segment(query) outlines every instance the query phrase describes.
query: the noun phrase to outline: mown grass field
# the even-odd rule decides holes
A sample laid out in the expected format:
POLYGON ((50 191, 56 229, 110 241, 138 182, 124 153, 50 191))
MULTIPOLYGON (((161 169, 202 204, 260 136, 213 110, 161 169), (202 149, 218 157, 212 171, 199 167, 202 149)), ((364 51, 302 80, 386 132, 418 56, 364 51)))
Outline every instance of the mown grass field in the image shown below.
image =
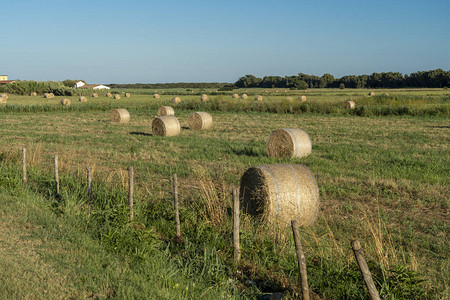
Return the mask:
MULTIPOLYGON (((259 294, 281 291, 292 297, 298 293, 298 273, 291 234, 276 239, 268 228, 244 216, 241 234, 243 263, 235 267, 232 262, 231 229, 231 189, 239 185, 240 176, 251 166, 276 163, 298 163, 307 165, 315 175, 320 191, 320 217, 314 226, 300 229, 308 266, 311 289, 317 299, 365 299, 367 295, 350 248, 350 240, 357 237, 362 243, 381 294, 388 299, 444 299, 448 296, 449 260, 449 140, 449 92, 442 90, 402 90, 374 91, 388 96, 367 97, 367 90, 307 90, 308 104, 286 102, 284 91, 249 90, 249 100, 232 100, 229 95, 212 95, 209 102, 201 103, 198 95, 184 95, 182 103, 174 108, 183 128, 180 136, 167 138, 151 135, 151 122, 160 104, 169 104, 173 95, 163 94, 157 101, 149 95, 136 95, 118 100, 102 97, 81 103, 71 96, 72 106, 62 107, 59 103, 61 96, 51 99, 11 95, 6 106, 0 107, 1 160, 11 178, 2 182, 5 196, 9 193, 8 185, 41 198, 37 203, 49 202, 49 209, 74 224, 78 218, 87 224, 72 226, 100 244, 100 248, 113 257, 126 257, 151 263, 154 255, 166 254, 174 268, 187 283, 197 277, 200 286, 223 296, 254 297, 259 294), (266 156, 265 143, 270 133, 277 128, 301 128, 310 135, 313 146, 311 156, 301 159, 271 158, 266 156), (177 172, 180 183, 182 230, 187 241, 183 246, 173 243, 174 234, 170 177, 177 172), (130 229, 126 220, 126 187, 128 166, 134 166, 136 177, 136 227, 130 229), (195 110, 210 111, 215 124, 209 131, 192 131, 187 128, 187 116, 195 110), (96 208, 93 212, 86 209, 85 168, 88 164, 93 167, 96 208), (60 157, 62 200, 52 194, 52 156, 56 152, 60 157), (20 187, 20 149, 25 146, 28 150, 28 165, 33 171, 28 188, 20 187), (127 108, 132 116, 129 124, 110 124, 108 111, 113 107, 127 108), (363 117, 344 110, 341 103, 353 99, 358 105, 368 107, 363 117), (252 100, 255 93, 264 95, 263 103, 252 100), (136 238, 125 239, 131 233, 136 238)), ((142 280, 150 275, 130 263, 125 266, 142 280)), ((114 295, 126 295, 126 285, 113 283, 114 295)), ((214 297, 207 292, 204 297, 214 297)))

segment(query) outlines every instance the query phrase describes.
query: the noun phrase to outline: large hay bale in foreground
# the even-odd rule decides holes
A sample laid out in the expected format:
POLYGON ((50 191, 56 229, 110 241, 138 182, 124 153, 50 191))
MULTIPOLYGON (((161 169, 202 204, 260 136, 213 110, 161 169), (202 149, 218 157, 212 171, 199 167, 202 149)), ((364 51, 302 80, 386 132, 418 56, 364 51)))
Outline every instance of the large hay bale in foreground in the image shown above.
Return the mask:
POLYGON ((160 95, 157 93, 156 92, 153 96, 153 98, 158 99, 160 98, 160 95))
POLYGON ((257 95, 257 97, 256 95, 254 99, 258 101, 262 101, 263 99, 264 98, 260 95, 257 95))
POLYGON ((125 92, 125 97, 129 98, 130 96, 131 98, 131 94, 127 92, 126 94, 125 92))
POLYGON ((375 96, 375 93, 374 92, 370 92, 369 91, 368 96, 371 97, 375 96))
POLYGON ((106 97, 110 97, 109 98, 113 97, 112 93, 108 92, 107 94, 106 92, 106 97))
POLYGON ((305 157, 311 154, 312 146, 310 138, 308 134, 304 131, 300 129, 292 128, 286 128, 282 129, 278 129, 272 132, 267 141, 266 146, 267 152, 269 156, 276 157, 305 157))
POLYGON ((344 103, 344 107, 348 109, 354 109, 356 105, 354 101, 347 101, 344 103))
POLYGON ((112 109, 110 113, 110 121, 113 123, 128 123, 130 119, 130 115, 128 111, 125 109, 112 109))
POLYGON ((120 94, 115 94, 114 97, 114 99, 118 99, 117 100, 121 98, 120 94))
POLYGON ((248 169, 241 178, 240 185, 240 198, 241 206, 246 213, 260 218, 263 222, 267 222, 282 227, 289 227, 291 220, 297 220, 300 226, 307 226, 312 224, 316 220, 319 206, 319 198, 318 187, 314 177, 310 170, 305 165, 278 164, 273 165, 262 165, 254 167, 248 169))
POLYGON ((180 134, 181 130, 180 124, 178 120, 175 116, 162 116, 155 118, 152 122, 152 131, 154 135, 163 136, 176 136, 180 134))
POLYGON ((201 101, 208 101, 209 99, 208 95, 206 94, 202 94, 201 97, 201 101))
POLYGON ((66 98, 62 98, 64 99, 61 99, 61 104, 64 106, 69 106, 71 103, 72 102, 68 99, 66 98))
POLYGON ((98 93, 92 93, 91 97, 98 98, 98 93))
POLYGON ((306 102, 307 100, 306 96, 304 95, 300 95, 298 98, 298 100, 302 102, 306 102))
POLYGON ((177 96, 175 98, 174 96, 171 100, 172 103, 179 104, 181 102, 181 98, 177 96))
POLYGON ((235 98, 239 98, 239 95, 235 93, 236 94, 232 94, 232 98, 237 99, 235 98))
POLYGON ((248 97, 248 95, 244 93, 244 94, 241 95, 242 100, 243 99, 247 99, 248 97))
POLYGON ((162 106, 158 109, 157 114, 159 116, 163 116, 174 115, 174 109, 170 106, 162 106))
POLYGON ((195 112, 189 115, 188 122, 189 128, 193 130, 197 130, 210 129, 212 126, 212 117, 209 113, 205 112, 195 112))
POLYGON ((30 96, 37 96, 37 93, 36 92, 32 92, 31 91, 30 96))
POLYGON ((82 103, 87 102, 87 98, 85 96, 81 96, 80 98, 79 96, 79 101, 82 102, 82 103))

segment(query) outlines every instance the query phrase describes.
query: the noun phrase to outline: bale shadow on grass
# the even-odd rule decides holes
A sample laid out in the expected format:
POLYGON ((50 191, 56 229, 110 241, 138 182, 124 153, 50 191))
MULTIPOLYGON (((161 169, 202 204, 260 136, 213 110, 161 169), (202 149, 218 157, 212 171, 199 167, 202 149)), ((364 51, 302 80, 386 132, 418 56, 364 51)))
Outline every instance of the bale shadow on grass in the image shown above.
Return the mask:
POLYGON ((134 135, 149 136, 153 136, 153 134, 142 132, 129 132, 130 135, 134 135))
POLYGON ((426 126, 426 127, 433 128, 450 128, 450 126, 443 125, 443 126, 436 125, 434 126, 428 125, 430 126, 426 126))
POLYGON ((232 153, 233 153, 240 156, 242 155, 246 156, 255 157, 261 156, 259 155, 261 154, 252 147, 248 146, 241 148, 232 147, 231 145, 228 150, 232 153))
POLYGON ((186 126, 182 126, 184 127, 181 127, 181 129, 190 129, 190 128, 186 126))

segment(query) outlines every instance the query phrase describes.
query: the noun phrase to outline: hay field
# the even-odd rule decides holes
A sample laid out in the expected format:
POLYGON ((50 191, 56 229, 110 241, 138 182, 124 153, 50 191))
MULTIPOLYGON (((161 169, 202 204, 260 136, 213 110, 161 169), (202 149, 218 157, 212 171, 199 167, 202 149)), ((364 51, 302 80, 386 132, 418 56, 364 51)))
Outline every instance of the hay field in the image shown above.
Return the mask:
MULTIPOLYGON (((215 206, 217 210, 230 207, 230 188, 238 186, 240 178, 246 169, 256 165, 278 163, 297 163, 307 165, 316 177, 320 192, 321 203, 319 219, 315 225, 302 231, 302 237, 310 271, 310 282, 313 292, 323 299, 332 298, 332 295, 347 295, 345 290, 355 288, 345 284, 350 275, 325 275, 320 267, 347 266, 352 260, 349 243, 352 238, 357 238, 362 242, 369 261, 388 267, 404 266, 415 271, 426 280, 424 285, 428 297, 448 294, 449 262, 449 233, 448 205, 450 164, 449 153, 450 132, 448 116, 357 116, 338 111, 334 113, 277 113, 228 109, 221 110, 213 102, 231 103, 245 100, 232 99, 231 95, 216 95, 209 93, 211 100, 201 104, 198 95, 181 95, 182 102, 177 106, 169 102, 175 95, 158 90, 161 99, 153 99, 154 89, 147 95, 138 95, 132 90, 130 98, 123 97, 119 100, 104 97, 88 98, 87 104, 77 101, 78 97, 68 97, 72 103, 69 108, 59 105, 60 97, 50 99, 11 95, 8 101, 9 109, 1 110, 0 129, 2 136, 0 144, 1 161, 19 162, 21 147, 26 146, 29 151, 29 164, 34 167, 51 170, 53 152, 61 156, 60 171, 83 177, 85 167, 91 164, 96 177, 126 187, 126 167, 134 166, 138 192, 146 199, 170 205, 170 177, 177 172, 181 186, 182 198, 224 202, 215 206), (266 141, 272 131, 279 128, 301 128, 309 134, 312 144, 312 154, 305 158, 276 158, 266 156, 266 141), (152 136, 152 122, 160 105, 172 105, 182 128, 180 135, 175 137, 152 136), (209 111, 213 119, 213 128, 203 131, 188 130, 188 116, 195 111, 209 111), (109 118, 110 108, 127 108, 130 113, 129 124, 111 124, 109 118), (324 275, 329 277, 329 282, 323 280, 324 275), (55 110, 45 109, 54 105, 55 110), (340 276, 346 279, 339 283, 340 276), (339 282, 333 287, 330 282, 339 282), (211 190, 205 189, 210 184, 211 190)), ((243 242, 243 257, 246 267, 252 269, 243 273, 263 281, 257 287, 263 292, 286 286, 287 293, 295 293, 295 277, 286 275, 294 270, 292 243, 281 251, 258 250, 243 242)), ((405 97, 412 96, 410 105, 431 106, 444 106, 448 111, 448 92, 440 90, 389 90, 390 95, 405 97)), ((367 103, 367 90, 306 91, 308 102, 327 103, 339 103, 356 98, 356 103, 367 103)), ((206 210, 202 218, 219 232, 228 232, 229 221, 223 221, 223 212, 206 210)), ((286 95, 275 95, 273 88, 267 95, 262 91, 248 89, 249 95, 260 94, 264 96, 263 103, 282 103, 286 95)), ((171 221, 155 220, 153 225, 164 235, 171 221)), ((225 253, 221 258, 226 262, 228 257, 225 253)), ((252 240, 246 233, 242 237, 252 240)), ((187 207, 185 214, 192 214, 187 207)), ((239 286, 246 293, 246 287, 239 286)))

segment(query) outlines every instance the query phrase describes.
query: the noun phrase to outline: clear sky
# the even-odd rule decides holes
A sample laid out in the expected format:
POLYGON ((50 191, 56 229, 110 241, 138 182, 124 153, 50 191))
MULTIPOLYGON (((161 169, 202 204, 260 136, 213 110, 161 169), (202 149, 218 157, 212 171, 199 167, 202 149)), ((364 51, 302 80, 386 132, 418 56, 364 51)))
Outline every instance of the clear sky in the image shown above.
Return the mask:
POLYGON ((50 80, 83 79, 91 83, 226 82, 235 82, 240 76, 251 74, 261 77, 268 75, 294 75, 300 72, 319 76, 331 72, 335 77, 391 71, 406 73, 439 68, 450 70, 450 1, 431 0, 427 1, 363 1, 289 0, 267 1, 231 0, 227 1, 177 0, 160 1, 128 0, 75 1, 53 0, 4 0, 0 5, 2 32, 0 36, 0 74, 13 79, 46 81, 50 80))

